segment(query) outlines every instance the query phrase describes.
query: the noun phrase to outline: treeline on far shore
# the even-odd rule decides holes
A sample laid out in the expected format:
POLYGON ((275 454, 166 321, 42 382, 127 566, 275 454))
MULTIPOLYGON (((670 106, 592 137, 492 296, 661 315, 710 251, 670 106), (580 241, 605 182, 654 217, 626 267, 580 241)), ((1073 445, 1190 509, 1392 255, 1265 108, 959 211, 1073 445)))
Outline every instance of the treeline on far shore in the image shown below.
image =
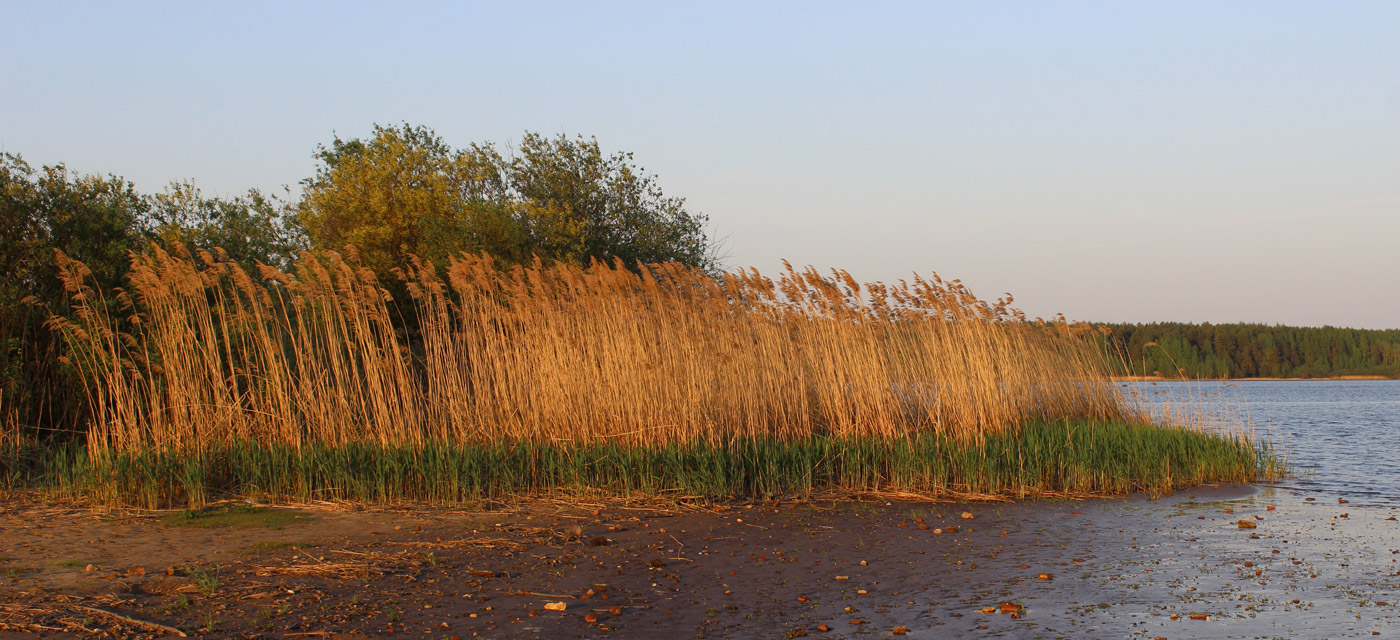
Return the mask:
POLYGON ((1100 324, 1110 339, 1107 345, 1115 376, 1158 376, 1170 378, 1330 378, 1353 376, 1400 378, 1400 329, 1375 330, 1332 327, 1302 327, 1241 323, 1226 324, 1147 323, 1143 324, 1100 324))

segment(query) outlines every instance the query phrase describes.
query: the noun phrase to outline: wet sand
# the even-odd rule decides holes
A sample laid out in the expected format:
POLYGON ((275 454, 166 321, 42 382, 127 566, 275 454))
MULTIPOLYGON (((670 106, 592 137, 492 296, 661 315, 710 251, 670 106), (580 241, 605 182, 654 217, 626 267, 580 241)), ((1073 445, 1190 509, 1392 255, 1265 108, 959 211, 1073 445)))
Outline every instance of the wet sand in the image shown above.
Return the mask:
POLYGON ((1400 636, 1400 529, 1394 506, 1350 504, 1280 489, 1218 485, 1167 497, 991 503, 821 502, 738 505, 705 509, 635 509, 576 501, 540 502, 500 512, 463 513, 432 509, 385 511, 301 508, 281 528, 203 529, 169 526, 148 515, 111 515, 12 503, 0 519, 0 636, 93 637, 75 625, 112 637, 160 637, 159 623, 195 637, 277 638, 452 637, 677 638, 889 637, 930 638, 1331 638, 1400 636))

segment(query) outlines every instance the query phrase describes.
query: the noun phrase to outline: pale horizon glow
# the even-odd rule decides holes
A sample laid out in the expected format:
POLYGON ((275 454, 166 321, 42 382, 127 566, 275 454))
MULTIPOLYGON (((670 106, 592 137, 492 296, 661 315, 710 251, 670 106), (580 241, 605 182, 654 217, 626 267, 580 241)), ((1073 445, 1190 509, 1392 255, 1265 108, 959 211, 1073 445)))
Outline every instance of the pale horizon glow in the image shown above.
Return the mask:
POLYGON ((1400 328, 1400 37, 1400 4, 1283 2, 851 4, 755 3, 92 3, 9 1, 0 10, 0 147, 36 165, 63 163, 76 172, 121 174, 149 193, 175 180, 194 179, 205 191, 231 196, 252 187, 273 191, 312 175, 316 144, 370 133, 372 123, 428 125, 452 144, 517 141, 523 131, 592 135, 609 151, 628 151, 726 239, 727 265, 775 273, 782 262, 848 269, 858 280, 899 280, 915 272, 961 279, 984 299, 1011 292, 1028 315, 1111 322, 1227 322, 1400 328))

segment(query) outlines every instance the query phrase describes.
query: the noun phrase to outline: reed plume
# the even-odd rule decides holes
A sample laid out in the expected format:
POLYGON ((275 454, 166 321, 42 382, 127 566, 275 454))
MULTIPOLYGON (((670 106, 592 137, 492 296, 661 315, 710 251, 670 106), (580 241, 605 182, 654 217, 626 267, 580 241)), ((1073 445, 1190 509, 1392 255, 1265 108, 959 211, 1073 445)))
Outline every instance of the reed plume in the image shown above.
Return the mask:
POLYGON ((498 266, 487 256, 456 257, 441 271, 416 259, 403 273, 415 305, 421 344, 413 345, 394 324, 391 298, 370 273, 334 253, 303 257, 293 275, 262 266, 257 282, 234 262, 209 252, 177 255, 156 248, 133 259, 128 305, 134 330, 123 335, 83 282, 82 265, 60 258, 77 312, 72 320, 54 320, 76 346, 97 409, 90 437, 95 450, 184 449, 231 441, 411 444, 433 437, 465 442, 500 439, 643 444, 749 437, 795 438, 816 435, 901 437, 926 430, 967 440, 1036 420, 1128 418, 1129 407, 1108 383, 1100 357, 1065 325, 1027 322, 1003 300, 986 304, 956 281, 916 277, 911 282, 859 284, 845 271, 787 270, 774 280, 749 269, 715 278, 674 264, 653 265, 636 273, 619 264, 498 266))
MULTIPOLYGON (((1140 486, 1109 473, 1087 475, 1074 446, 1078 424, 1145 425, 1147 417, 1110 384, 1102 352, 1077 324, 1026 320, 1008 297, 986 303, 958 282, 919 276, 895 284, 859 283, 847 272, 786 268, 776 279, 745 269, 713 277, 676 264, 649 265, 634 272, 620 264, 499 266, 488 255, 456 257, 441 267, 415 259, 401 271, 415 321, 404 324, 389 292, 348 254, 304 255, 290 274, 262 265, 254 278, 222 252, 153 249, 133 257, 129 285, 110 306, 87 285, 85 267, 60 255, 58 260, 76 312, 50 322, 67 336, 94 410, 85 453, 95 466, 155 465, 200 501, 202 476, 214 467, 248 485, 386 498, 402 494, 453 499, 487 485, 516 489, 563 483, 617 482, 627 486, 697 473, 725 491, 820 481, 847 488, 981 487, 989 491, 1140 486), (983 455, 998 470, 949 471, 983 455), (327 476, 311 459, 344 468, 327 476), (1042 425, 1022 438, 1025 425, 1042 425)), ((1160 469, 1142 431, 1113 427, 1129 453, 1108 449, 1092 465, 1115 465, 1127 455, 1166 477, 1214 477, 1187 448, 1160 469)), ((1234 442, 1220 467, 1254 470, 1252 447, 1234 442)))

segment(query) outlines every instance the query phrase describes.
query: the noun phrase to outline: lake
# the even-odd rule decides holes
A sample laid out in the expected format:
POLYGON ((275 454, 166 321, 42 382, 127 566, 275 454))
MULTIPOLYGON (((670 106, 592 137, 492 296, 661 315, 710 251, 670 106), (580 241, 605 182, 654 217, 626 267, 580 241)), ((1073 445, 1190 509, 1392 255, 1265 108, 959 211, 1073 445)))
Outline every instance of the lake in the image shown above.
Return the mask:
POLYGON ((1400 503, 1400 381, 1316 381, 1146 382, 1118 383, 1127 391, 1135 390, 1159 407, 1171 404, 1177 407, 1224 406, 1232 413, 1246 415, 1253 422, 1256 436, 1274 442, 1291 467, 1291 476, 1273 485, 1285 489, 1347 498, 1353 502, 1389 505, 1400 503))

